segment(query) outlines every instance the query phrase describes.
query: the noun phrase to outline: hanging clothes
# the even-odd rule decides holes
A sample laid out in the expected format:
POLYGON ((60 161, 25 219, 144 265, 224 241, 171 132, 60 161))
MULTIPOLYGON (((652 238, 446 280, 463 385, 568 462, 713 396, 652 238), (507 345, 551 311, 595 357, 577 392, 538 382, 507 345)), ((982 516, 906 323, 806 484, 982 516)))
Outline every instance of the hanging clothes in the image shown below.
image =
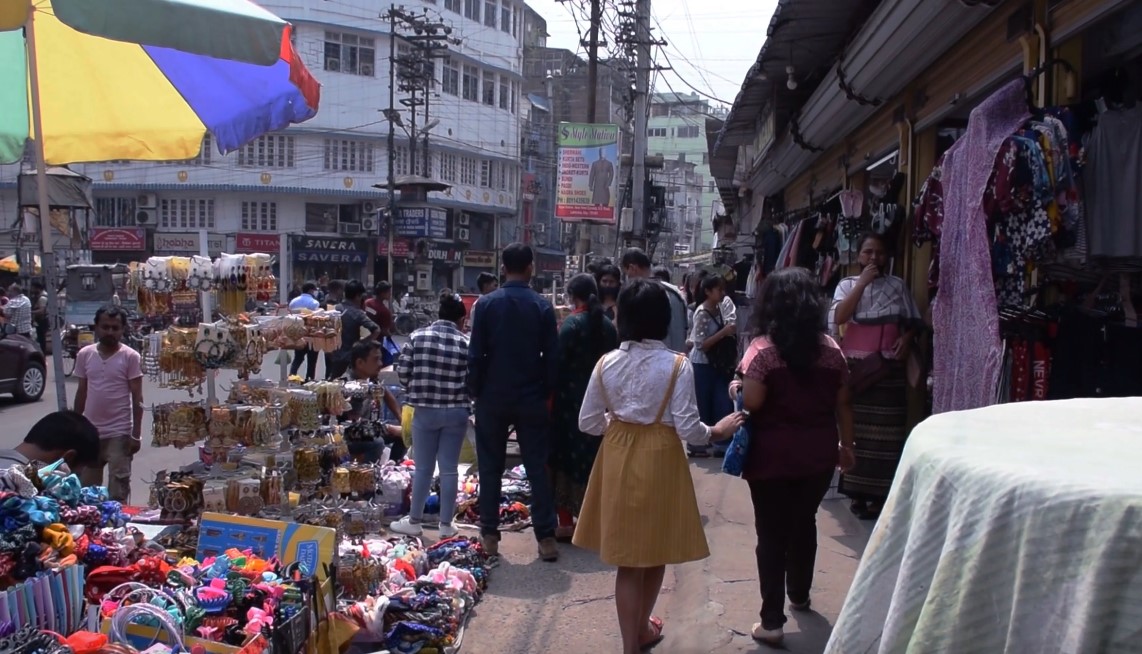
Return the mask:
POLYGON ((1138 184, 1142 177, 1142 104, 1132 108, 1109 111, 1102 114, 1089 139, 1085 184, 1088 207, 1087 217, 1089 225, 1088 248, 1090 257, 1131 258, 1142 258, 1142 184, 1138 184))
POLYGON ((943 210, 937 221, 926 220, 927 225, 936 222, 940 233, 939 292, 933 307, 934 339, 934 378, 933 413, 982 407, 994 403, 1003 353, 1000 340, 986 216, 981 204, 1001 146, 1029 118, 1022 79, 1010 82, 972 111, 966 132, 945 154, 941 174, 942 197, 939 203, 943 210))

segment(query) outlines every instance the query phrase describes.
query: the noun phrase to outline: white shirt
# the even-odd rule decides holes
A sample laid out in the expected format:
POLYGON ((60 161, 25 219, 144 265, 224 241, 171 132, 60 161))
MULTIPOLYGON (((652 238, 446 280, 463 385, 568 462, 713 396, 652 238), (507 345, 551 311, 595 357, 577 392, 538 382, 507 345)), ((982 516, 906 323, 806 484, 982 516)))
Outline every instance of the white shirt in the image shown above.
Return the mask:
MULTIPOLYGON (((603 435, 610 418, 641 425, 653 424, 669 386, 677 354, 670 351, 662 341, 627 342, 622 343, 618 349, 605 355, 602 361, 602 386, 597 372, 593 372, 581 407, 578 427, 586 434, 603 435)), ((681 439, 692 445, 708 445, 710 438, 710 429, 700 421, 697 407, 693 371, 689 361, 684 360, 675 383, 673 393, 661 420, 662 424, 673 426, 681 439)))
POLYGON ((320 309, 320 304, 317 299, 310 294, 306 293, 303 293, 289 302, 289 309, 292 311, 299 311, 304 310, 315 311, 320 309))

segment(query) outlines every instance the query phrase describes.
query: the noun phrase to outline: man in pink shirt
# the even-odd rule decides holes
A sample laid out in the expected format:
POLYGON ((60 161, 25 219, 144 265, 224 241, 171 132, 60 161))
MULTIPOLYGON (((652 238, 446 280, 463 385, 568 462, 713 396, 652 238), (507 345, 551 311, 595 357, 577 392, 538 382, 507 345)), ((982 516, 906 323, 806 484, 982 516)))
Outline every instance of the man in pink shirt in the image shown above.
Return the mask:
POLYGON ((103 485, 105 465, 109 468, 108 493, 112 499, 125 503, 129 502, 132 458, 140 449, 143 406, 141 357, 138 352, 120 343, 128 321, 125 312, 118 306, 108 305, 98 310, 95 316, 95 333, 97 343, 82 348, 76 355, 75 376, 80 380, 75 399, 75 410, 90 420, 100 432, 100 456, 98 462, 84 468, 80 477, 84 486, 103 485))

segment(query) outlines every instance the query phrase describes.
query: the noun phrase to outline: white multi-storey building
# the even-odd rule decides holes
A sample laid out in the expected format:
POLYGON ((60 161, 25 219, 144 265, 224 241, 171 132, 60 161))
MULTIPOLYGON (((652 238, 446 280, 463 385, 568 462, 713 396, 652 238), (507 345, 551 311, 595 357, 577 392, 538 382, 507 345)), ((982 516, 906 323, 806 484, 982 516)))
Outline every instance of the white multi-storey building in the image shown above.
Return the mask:
MULTIPOLYGON (((323 273, 344 278, 385 277, 387 243, 379 235, 379 210, 386 202, 388 122, 382 110, 389 108, 389 21, 383 17, 390 5, 362 0, 268 0, 260 4, 294 24, 295 47, 322 87, 320 111, 311 121, 259 139, 230 154, 220 155, 208 136, 197 158, 179 162, 101 162, 71 166, 95 180, 96 209, 90 235, 96 260, 128 260, 156 250, 183 247, 197 238, 167 238, 204 229, 213 235, 210 246, 239 250, 267 250, 291 235, 295 277, 315 277, 323 273), (103 243, 99 229, 123 228, 142 237, 143 252, 123 251, 133 239, 103 243)), ((502 234, 513 233, 519 198, 523 3, 516 0, 405 0, 400 4, 410 13, 439 17, 462 43, 449 45, 449 55, 435 60, 435 84, 428 103, 428 120, 438 121, 427 134, 428 175, 452 186, 448 191, 429 194, 429 203, 447 210, 447 238, 431 238, 427 254, 433 261, 433 286, 473 287, 476 273, 491 269, 498 225, 502 234)), ((0 230, 14 224, 17 216, 15 182, 19 166, 0 166, 0 230)), ((397 126, 394 162, 397 176, 410 174, 410 134, 397 126)), ((398 238, 394 249, 401 264, 413 242, 398 238)), ((424 139, 416 139, 416 172, 423 173, 424 139)), ((398 91, 396 104, 406 128, 412 122, 398 91)), ((423 106, 415 120, 419 127, 427 122, 423 106)), ((409 47, 398 40, 400 53, 409 47)))

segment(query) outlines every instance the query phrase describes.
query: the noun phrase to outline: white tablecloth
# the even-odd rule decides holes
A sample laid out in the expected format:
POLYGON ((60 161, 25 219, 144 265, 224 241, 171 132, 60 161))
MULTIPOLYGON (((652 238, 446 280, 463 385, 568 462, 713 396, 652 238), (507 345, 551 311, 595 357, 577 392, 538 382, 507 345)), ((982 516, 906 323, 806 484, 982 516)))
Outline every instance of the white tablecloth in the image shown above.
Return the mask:
POLYGON ((1011 404, 935 416, 918 426, 908 441, 891 493, 869 542, 826 651, 837 654, 942 653, 1077 654, 1142 651, 1142 398, 1011 404))

